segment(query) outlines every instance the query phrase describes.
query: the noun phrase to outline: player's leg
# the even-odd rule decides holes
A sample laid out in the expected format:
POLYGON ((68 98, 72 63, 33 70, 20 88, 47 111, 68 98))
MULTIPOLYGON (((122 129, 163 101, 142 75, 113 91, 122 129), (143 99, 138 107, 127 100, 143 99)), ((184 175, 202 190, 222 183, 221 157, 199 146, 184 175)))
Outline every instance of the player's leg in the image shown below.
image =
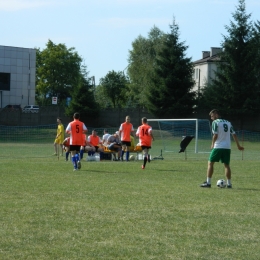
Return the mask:
POLYGON ((142 147, 143 151, 143 157, 144 155, 142 168, 144 169, 146 165, 148 158, 148 149, 146 147, 142 147))
POLYGON ((56 156, 58 153, 58 152, 57 149, 58 151, 57 146, 58 145, 55 138, 54 145, 54 154, 52 154, 56 156))
POLYGON ((120 155, 122 162, 123 160, 126 147, 125 143, 124 145, 123 143, 122 146, 121 155, 120 155))
POLYGON ((70 148, 71 150, 71 158, 74 169, 75 170, 77 170, 77 166, 76 155, 76 150, 73 149, 75 148, 71 146, 70 148))
POLYGON ((219 161, 221 157, 221 150, 219 149, 212 149, 212 150, 209 157, 207 169, 207 181, 200 185, 201 187, 210 188, 211 186, 211 180, 214 170, 214 163, 219 161))
POLYGON ((231 177, 230 159, 231 154, 231 150, 229 149, 223 149, 223 156, 221 160, 224 164, 225 171, 225 175, 227 179, 227 186, 228 188, 232 188, 231 177))

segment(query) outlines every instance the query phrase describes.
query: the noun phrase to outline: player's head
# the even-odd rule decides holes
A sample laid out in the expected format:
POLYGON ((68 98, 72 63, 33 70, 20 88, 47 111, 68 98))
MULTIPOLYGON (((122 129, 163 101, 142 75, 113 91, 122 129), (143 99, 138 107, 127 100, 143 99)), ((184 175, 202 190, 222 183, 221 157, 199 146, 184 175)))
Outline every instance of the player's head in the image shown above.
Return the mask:
POLYGON ((57 117, 57 123, 61 123, 61 121, 62 121, 60 117, 57 117))
POLYGON ((126 116, 125 120, 127 121, 125 122, 130 122, 130 116, 126 116))
POLYGON ((108 133, 108 130, 106 129, 104 129, 104 134, 108 133))
POLYGON ((214 109, 210 111, 209 116, 210 116, 212 120, 214 120, 220 117, 220 113, 219 110, 215 109, 214 109))
POLYGON ((77 111, 75 114, 74 112, 73 118, 75 119, 79 119, 80 117, 80 115, 77 111))
POLYGON ((92 131, 92 135, 95 136, 97 135, 97 133, 96 129, 93 129, 92 131))
POLYGON ((142 123, 145 124, 147 123, 147 118, 145 117, 142 118, 142 123))

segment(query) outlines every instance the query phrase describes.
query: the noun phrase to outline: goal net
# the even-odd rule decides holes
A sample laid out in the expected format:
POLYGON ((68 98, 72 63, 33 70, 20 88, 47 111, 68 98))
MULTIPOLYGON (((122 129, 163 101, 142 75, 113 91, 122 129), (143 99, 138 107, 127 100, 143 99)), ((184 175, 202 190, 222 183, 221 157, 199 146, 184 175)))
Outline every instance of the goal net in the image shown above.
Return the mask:
POLYGON ((212 137, 211 132, 211 125, 209 120, 205 119, 148 119, 149 125, 153 126, 153 133, 157 136, 157 140, 160 139, 161 143, 162 150, 165 152, 179 152, 180 148, 180 144, 184 137, 188 136, 192 136, 194 137, 188 146, 187 145, 186 151, 197 153, 210 153, 210 147, 209 143, 212 137))

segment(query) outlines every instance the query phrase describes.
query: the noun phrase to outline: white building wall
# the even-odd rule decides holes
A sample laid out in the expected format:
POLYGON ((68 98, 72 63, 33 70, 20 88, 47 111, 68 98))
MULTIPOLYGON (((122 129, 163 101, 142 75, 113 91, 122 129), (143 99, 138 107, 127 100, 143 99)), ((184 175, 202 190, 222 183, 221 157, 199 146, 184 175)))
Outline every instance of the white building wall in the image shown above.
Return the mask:
POLYGON ((36 49, 4 46, 0 46, 0 72, 10 73, 11 77, 10 82, 10 91, 0 91, 0 108, 2 108, 9 104, 14 105, 19 105, 19 104, 23 107, 29 104, 35 104, 35 86, 36 64, 36 49))

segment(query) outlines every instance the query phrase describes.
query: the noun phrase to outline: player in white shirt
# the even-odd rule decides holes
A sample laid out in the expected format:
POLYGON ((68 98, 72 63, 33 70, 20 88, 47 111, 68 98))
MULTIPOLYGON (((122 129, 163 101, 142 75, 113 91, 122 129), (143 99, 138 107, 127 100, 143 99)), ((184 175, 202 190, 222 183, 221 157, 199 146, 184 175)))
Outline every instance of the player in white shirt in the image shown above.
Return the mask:
POLYGON ((220 161, 224 164, 225 170, 225 175, 227 179, 227 187, 232 189, 231 178, 230 160, 231 150, 231 145, 230 134, 232 135, 234 140, 236 143, 238 149, 242 151, 245 147, 240 146, 237 136, 234 130, 232 125, 229 121, 222 119, 218 110, 214 108, 209 114, 212 120, 213 120, 212 125, 212 132, 213 134, 211 148, 212 150, 209 157, 207 172, 207 181, 200 185, 201 187, 206 188, 211 188, 211 180, 214 170, 214 163, 220 161))

